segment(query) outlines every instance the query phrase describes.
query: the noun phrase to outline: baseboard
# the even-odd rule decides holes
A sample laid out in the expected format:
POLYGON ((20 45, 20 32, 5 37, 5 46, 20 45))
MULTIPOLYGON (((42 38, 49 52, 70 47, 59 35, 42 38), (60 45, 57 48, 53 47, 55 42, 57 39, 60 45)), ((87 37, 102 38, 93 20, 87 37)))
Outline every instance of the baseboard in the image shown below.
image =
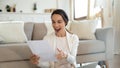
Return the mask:
POLYGON ((120 54, 120 49, 115 51, 114 50, 114 54, 120 54))

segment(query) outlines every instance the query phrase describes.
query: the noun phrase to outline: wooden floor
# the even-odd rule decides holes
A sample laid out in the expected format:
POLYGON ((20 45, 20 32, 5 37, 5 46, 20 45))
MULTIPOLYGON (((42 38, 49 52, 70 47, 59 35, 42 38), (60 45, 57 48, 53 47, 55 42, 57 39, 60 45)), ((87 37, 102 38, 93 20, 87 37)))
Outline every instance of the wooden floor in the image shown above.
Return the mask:
MULTIPOLYGON (((114 58, 112 60, 108 61, 109 65, 109 68, 120 68, 120 54, 118 55, 114 55, 114 58)), ((99 68, 101 67, 97 65, 97 61, 96 63, 89 64, 82 67, 77 67, 80 68, 99 68)))
POLYGON ((120 54, 118 55, 114 55, 114 58, 113 59, 109 61, 109 68, 120 68, 120 54))

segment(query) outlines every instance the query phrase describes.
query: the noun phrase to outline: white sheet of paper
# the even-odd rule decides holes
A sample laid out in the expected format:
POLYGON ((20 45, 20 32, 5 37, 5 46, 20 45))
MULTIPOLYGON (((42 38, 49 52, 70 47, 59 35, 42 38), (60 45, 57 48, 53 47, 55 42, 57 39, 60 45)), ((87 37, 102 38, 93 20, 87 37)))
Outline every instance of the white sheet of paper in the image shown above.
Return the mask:
POLYGON ((55 54, 54 50, 53 49, 48 43, 47 41, 43 40, 38 40, 40 41, 37 40, 35 41, 29 41, 27 42, 30 49, 31 49, 32 53, 37 55, 40 56, 40 61, 56 61, 55 54))

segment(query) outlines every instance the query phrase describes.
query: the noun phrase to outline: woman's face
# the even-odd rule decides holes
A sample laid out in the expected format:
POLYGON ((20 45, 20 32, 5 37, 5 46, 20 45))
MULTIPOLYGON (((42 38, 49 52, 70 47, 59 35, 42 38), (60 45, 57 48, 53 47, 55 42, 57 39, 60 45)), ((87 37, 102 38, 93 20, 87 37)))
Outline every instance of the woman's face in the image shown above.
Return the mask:
POLYGON ((65 22, 62 17, 61 15, 57 14, 53 14, 52 19, 51 17, 52 21, 52 25, 56 33, 57 31, 57 33, 60 32, 61 32, 65 30, 65 22))

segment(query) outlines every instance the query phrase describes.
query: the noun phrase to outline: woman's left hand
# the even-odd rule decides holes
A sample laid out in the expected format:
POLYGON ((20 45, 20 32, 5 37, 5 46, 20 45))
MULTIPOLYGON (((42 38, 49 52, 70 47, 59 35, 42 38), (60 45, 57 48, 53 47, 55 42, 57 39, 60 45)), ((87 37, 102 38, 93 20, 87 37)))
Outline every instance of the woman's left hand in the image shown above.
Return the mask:
POLYGON ((66 59, 68 55, 61 50, 57 48, 58 53, 56 54, 56 58, 59 60, 66 59))

